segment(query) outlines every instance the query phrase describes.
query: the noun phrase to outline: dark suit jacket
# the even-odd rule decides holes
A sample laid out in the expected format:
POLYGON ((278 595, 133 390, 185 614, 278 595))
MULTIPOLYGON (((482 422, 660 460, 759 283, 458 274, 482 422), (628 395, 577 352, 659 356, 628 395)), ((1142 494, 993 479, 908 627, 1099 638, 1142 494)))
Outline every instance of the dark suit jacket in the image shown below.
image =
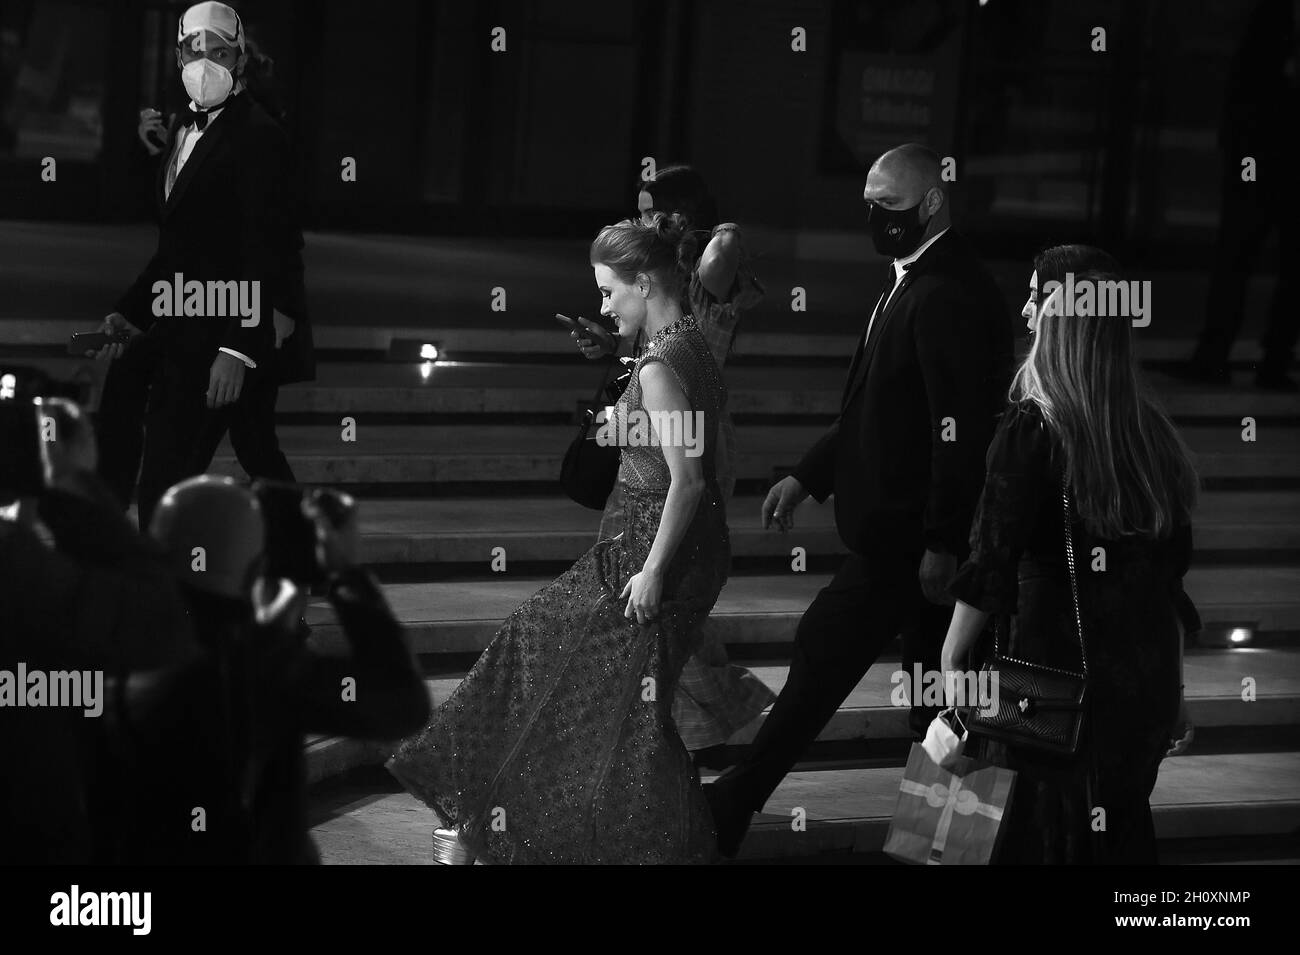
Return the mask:
POLYGON ((950 229, 911 266, 877 322, 865 353, 859 346, 844 390, 840 416, 792 472, 819 502, 834 492, 837 529, 845 546, 862 555, 918 554, 923 548, 965 556, 974 509, 984 478, 984 458, 999 415, 1005 405, 1012 358, 1012 323, 1002 294, 967 242, 950 229), (954 419, 956 440, 945 440, 945 418, 954 419))
POLYGON ((304 297, 301 235, 289 141, 283 129, 245 92, 235 96, 200 138, 176 180, 170 198, 165 198, 165 183, 180 126, 173 123, 158 171, 156 188, 160 225, 157 250, 143 271, 115 306, 134 326, 165 341, 164 352, 178 361, 209 364, 222 346, 244 353, 281 382, 314 378, 313 343, 304 297), (160 279, 172 283, 179 272, 185 281, 257 281, 261 282, 260 324, 243 328, 239 318, 155 317, 153 284, 160 279), (274 349, 273 308, 296 320, 295 332, 278 351, 274 349))

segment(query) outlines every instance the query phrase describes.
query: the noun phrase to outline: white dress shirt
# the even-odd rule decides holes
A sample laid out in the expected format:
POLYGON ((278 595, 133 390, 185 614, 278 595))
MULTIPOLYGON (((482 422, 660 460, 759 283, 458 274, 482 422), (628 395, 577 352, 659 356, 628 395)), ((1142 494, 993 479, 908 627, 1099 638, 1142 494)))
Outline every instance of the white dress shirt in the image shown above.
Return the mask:
MULTIPOLYGON (((211 124, 216 121, 224 110, 224 106, 208 113, 208 122, 202 131, 195 125, 186 125, 181 127, 178 134, 178 150, 175 161, 175 176, 169 176, 165 186, 165 198, 169 199, 174 183, 197 144, 211 124)), ((242 94, 243 87, 241 83, 231 92, 231 97, 242 94)), ((190 106, 194 112, 200 111, 200 107, 191 100, 190 106)))
MULTIPOLYGON (((201 130, 195 125, 181 126, 178 135, 178 145, 175 161, 175 174, 167 177, 165 181, 165 199, 169 200, 175 182, 198 142, 210 126, 218 120, 225 107, 209 112, 205 129, 201 130)), ((218 350, 239 359, 250 369, 257 368, 256 363, 249 357, 240 352, 223 346, 218 350)), ((242 84, 232 91, 232 96, 242 93, 242 84)), ((200 108, 192 101, 189 105, 196 111, 200 108)))

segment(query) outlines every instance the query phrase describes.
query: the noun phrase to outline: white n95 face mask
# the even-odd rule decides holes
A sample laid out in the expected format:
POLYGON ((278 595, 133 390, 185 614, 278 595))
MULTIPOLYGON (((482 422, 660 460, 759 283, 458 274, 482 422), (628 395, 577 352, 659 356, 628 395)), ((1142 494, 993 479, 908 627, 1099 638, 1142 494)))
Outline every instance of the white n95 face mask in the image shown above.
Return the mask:
POLYGON ((205 109, 218 105, 228 97, 234 85, 233 76, 228 69, 205 58, 191 61, 182 70, 182 78, 185 90, 198 107, 205 109))

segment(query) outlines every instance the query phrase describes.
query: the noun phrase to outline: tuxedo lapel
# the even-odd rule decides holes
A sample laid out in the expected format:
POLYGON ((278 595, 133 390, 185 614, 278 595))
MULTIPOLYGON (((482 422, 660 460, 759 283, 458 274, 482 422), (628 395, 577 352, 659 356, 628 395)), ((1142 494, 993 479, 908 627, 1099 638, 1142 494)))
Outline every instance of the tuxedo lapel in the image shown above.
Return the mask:
POLYGON ((871 327, 867 339, 855 357, 848 385, 842 397, 841 409, 845 408, 859 388, 863 386, 874 354, 888 327, 889 321, 896 312, 915 279, 946 254, 952 232, 948 231, 908 267, 897 287, 871 327))
POLYGON ((156 178, 155 196, 157 209, 160 216, 165 212, 167 202, 166 189, 166 182, 171 166, 175 162, 180 145, 180 133, 182 129, 179 119, 175 119, 172 124, 168 140, 169 147, 166 152, 166 158, 160 165, 156 178))
MULTIPOLYGON (((841 407, 847 404, 848 397, 857 378, 857 374, 862 362, 867 333, 870 326, 868 325, 856 346, 850 368, 842 392, 841 407)), ((880 299, 873 305, 872 315, 880 305, 880 299)), ((888 268, 892 270, 892 263, 888 268)), ((881 299, 885 293, 881 292, 881 299)))
POLYGON ((223 132, 220 122, 213 124, 201 137, 191 152, 175 181, 170 197, 166 201, 163 214, 164 219, 170 216, 177 207, 189 186, 201 169, 203 162, 219 143, 223 132))
POLYGON ((919 271, 916 266, 905 272, 898 286, 876 320, 864 345, 863 372, 869 368, 872 358, 888 326, 890 320, 895 313, 919 271))
POLYGON ((846 406, 850 395, 854 389, 854 385, 857 380, 858 370, 860 368, 863 356, 863 343, 859 343, 859 346, 855 350, 847 378, 846 378, 841 398, 841 410, 846 406))
POLYGON ((163 213, 164 220, 173 213, 189 186, 201 169, 204 161, 216 148, 228 133, 233 125, 242 119, 246 106, 247 94, 242 94, 222 110, 222 115, 212 121, 193 149, 176 179, 170 196, 165 202, 163 213))

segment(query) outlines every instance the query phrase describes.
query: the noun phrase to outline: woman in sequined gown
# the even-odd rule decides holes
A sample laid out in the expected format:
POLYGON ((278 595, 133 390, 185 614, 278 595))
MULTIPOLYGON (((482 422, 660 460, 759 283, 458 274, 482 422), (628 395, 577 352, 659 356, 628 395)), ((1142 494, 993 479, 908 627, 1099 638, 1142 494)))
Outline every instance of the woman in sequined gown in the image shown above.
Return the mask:
POLYGON ((631 221, 604 228, 592 245, 591 262, 603 299, 602 313, 614 318, 622 338, 644 330, 648 341, 607 429, 622 445, 620 472, 628 490, 624 531, 618 539, 599 541, 566 572, 513 611, 465 679, 424 730, 402 742, 387 766, 406 788, 432 808, 477 860, 488 863, 704 863, 716 860, 714 829, 694 766, 674 726, 671 709, 676 683, 726 578, 730 554, 725 512, 714 468, 714 450, 726 396, 706 340, 678 303, 694 251, 682 217, 656 216, 651 224, 631 221))
MULTIPOLYGON (((724 373, 742 315, 760 301, 765 291, 755 276, 737 224, 726 222, 720 224, 715 202, 703 178, 689 165, 663 166, 652 179, 635 183, 638 215, 647 222, 656 213, 685 215, 699 239, 699 250, 684 290, 685 305, 706 338, 718 370, 724 373)), ((777 695, 748 669, 731 663, 713 620, 705 620, 699 647, 685 665, 673 701, 673 716, 685 744, 701 765, 713 765, 719 749, 738 731, 755 721, 777 695)), ((735 483, 735 442, 731 416, 725 412, 720 423, 717 469, 724 500, 730 510, 735 483)), ((584 356, 597 360, 617 349, 619 343, 593 323, 584 323, 585 333, 573 333, 584 356)), ((624 493, 617 482, 602 517, 597 539, 615 538, 621 529, 624 493)))

